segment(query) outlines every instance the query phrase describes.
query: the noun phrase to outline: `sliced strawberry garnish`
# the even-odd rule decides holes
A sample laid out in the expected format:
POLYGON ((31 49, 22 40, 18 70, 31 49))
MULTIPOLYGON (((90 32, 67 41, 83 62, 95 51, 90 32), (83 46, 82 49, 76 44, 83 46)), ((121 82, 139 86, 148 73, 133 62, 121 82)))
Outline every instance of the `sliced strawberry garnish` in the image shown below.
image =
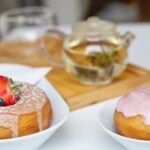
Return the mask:
POLYGON ((6 99, 5 104, 6 106, 13 105, 17 102, 16 101, 13 95, 8 95, 7 99, 6 97, 7 101, 6 99))
POLYGON ((6 77, 0 76, 0 98, 2 98, 5 104, 5 106, 14 105, 19 99, 19 94, 18 96, 19 92, 19 89, 20 85, 15 85, 12 80, 6 77))
POLYGON ((4 93, 5 92, 8 85, 8 81, 7 77, 1 76, 0 77, 0 95, 4 93))
POLYGON ((5 105, 6 106, 12 105, 16 103, 16 102, 13 95, 9 94, 5 94, 5 96, 4 94, 2 98, 4 99, 5 105))

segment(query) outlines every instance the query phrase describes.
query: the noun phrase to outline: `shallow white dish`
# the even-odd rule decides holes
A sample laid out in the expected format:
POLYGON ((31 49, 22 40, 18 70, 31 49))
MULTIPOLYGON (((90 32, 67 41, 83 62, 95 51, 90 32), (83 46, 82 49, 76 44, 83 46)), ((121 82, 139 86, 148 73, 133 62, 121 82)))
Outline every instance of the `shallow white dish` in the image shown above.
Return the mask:
POLYGON ((113 138, 129 150, 150 150, 150 141, 139 140, 126 137, 119 134, 116 130, 114 126, 113 119, 114 112, 116 105, 117 101, 119 98, 114 99, 116 100, 111 100, 103 103, 101 107, 100 106, 100 111, 98 115, 98 118, 100 126, 104 131, 107 134, 113 138))
MULTIPOLYGON (((49 82, 44 78, 40 80, 37 85, 39 87, 45 91, 48 97, 51 101, 53 112, 53 118, 52 123, 49 128, 43 131, 30 135, 27 136, 10 139, 0 140, 0 149, 3 150, 32 150, 36 149, 42 145, 54 132, 64 124, 68 117, 69 113, 69 109, 66 103, 63 99, 57 92, 49 82)), ((8 73, 9 74, 14 71, 22 71, 24 72, 28 70, 29 69, 33 69, 31 68, 23 65, 11 64, 0 64, 0 69, 8 73)))

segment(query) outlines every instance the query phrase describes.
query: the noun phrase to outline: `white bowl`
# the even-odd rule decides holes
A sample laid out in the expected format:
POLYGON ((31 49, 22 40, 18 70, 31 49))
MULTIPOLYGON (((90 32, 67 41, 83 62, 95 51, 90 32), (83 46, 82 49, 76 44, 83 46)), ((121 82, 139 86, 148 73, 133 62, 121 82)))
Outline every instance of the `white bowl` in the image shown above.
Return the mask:
MULTIPOLYGON (((15 138, 9 139, 0 140, 0 149, 3 150, 32 150, 36 149, 42 145, 54 132, 64 124, 68 117, 69 113, 69 109, 66 103, 63 99, 52 86, 45 78, 44 78, 40 80, 40 82, 36 85, 45 91, 47 95, 51 102, 53 111, 53 118, 52 123, 49 128, 43 131, 30 135, 22 137, 15 138)), ((10 64, 4 65, 5 64, 1 65, 0 64, 0 68, 2 68, 5 70, 9 69, 10 70, 14 71, 18 69, 24 71, 24 73, 26 69, 32 69, 30 68, 25 66, 19 65, 8 65, 10 64)))
POLYGON ((108 101, 103 103, 100 109, 100 112, 98 116, 99 123, 101 128, 109 135, 125 147, 130 150, 150 150, 150 141, 139 140, 126 137, 119 134, 116 130, 114 126, 113 119, 114 112, 118 98, 117 99, 108 101))

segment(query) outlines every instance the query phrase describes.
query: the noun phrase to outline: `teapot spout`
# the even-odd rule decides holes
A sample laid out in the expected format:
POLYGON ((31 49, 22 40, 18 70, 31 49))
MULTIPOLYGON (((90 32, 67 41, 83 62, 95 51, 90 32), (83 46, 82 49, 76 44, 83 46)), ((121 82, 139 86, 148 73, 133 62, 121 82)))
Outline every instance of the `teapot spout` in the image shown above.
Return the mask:
POLYGON ((123 36, 123 40, 124 40, 127 47, 128 47, 135 37, 135 35, 133 33, 129 32, 125 33, 123 36))

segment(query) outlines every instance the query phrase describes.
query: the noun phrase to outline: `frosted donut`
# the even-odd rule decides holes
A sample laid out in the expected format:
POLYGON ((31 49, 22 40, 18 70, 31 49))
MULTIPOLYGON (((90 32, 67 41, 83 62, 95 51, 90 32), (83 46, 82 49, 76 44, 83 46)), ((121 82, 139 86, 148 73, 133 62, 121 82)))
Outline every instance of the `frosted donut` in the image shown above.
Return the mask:
POLYGON ((52 110, 50 102, 47 97, 45 93, 40 89, 35 86, 31 85, 27 83, 21 83, 20 92, 20 99, 13 105, 4 107, 0 106, 0 139, 19 137, 36 133, 43 130, 48 128, 51 122, 52 118, 52 110))
POLYGON ((127 137, 144 140, 150 140, 150 87, 146 88, 138 89, 122 97, 118 102, 115 110, 114 117, 114 122, 115 126, 119 133, 127 137))

